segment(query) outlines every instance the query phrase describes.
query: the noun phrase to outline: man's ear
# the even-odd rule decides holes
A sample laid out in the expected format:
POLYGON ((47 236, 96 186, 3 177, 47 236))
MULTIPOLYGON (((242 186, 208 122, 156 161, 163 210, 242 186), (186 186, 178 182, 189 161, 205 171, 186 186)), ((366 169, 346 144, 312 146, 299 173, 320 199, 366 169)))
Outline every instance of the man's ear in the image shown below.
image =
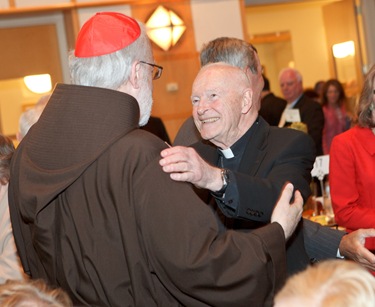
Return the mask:
POLYGON ((130 79, 129 77, 129 81, 133 87, 133 88, 138 89, 139 89, 139 78, 141 66, 139 62, 134 62, 132 65, 130 79))
POLYGON ((249 88, 248 88, 243 92, 242 107, 242 113, 245 114, 249 112, 249 111, 253 106, 253 100, 252 102, 253 96, 253 91, 249 88))

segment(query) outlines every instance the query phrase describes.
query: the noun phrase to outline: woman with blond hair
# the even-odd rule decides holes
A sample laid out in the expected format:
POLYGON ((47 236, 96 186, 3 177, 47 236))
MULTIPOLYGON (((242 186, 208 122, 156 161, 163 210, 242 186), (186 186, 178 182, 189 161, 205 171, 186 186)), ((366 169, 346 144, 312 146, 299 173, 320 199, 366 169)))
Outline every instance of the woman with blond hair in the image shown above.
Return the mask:
POLYGON ((53 288, 47 285, 41 278, 40 280, 18 281, 9 281, 2 285, 0 285, 0 306, 5 307, 71 307, 72 303, 68 295, 60 288, 53 288))
POLYGON ((299 273, 291 277, 280 292, 276 295, 274 307, 345 307, 349 306, 362 307, 375 307, 375 279, 367 270, 354 262, 342 260, 327 260, 310 267, 306 270, 299 273))

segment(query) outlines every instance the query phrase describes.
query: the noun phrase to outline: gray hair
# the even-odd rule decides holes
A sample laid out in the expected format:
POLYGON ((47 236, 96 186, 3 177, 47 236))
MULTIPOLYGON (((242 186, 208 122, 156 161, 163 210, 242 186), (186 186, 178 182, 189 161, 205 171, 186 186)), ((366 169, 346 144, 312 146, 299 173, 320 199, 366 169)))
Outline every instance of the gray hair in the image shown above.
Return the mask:
POLYGON ((292 72, 296 78, 298 82, 302 82, 303 80, 303 78, 300 72, 297 70, 293 68, 287 67, 288 68, 284 68, 280 71, 279 76, 279 80, 281 76, 286 72, 292 72))
POLYGON ((253 99, 256 104, 256 110, 259 111, 261 94, 264 84, 264 80, 261 75, 261 70, 262 70, 259 59, 257 55, 257 51, 254 46, 247 42, 237 38, 221 37, 211 41, 203 46, 200 55, 201 67, 210 63, 222 62, 239 68, 243 70, 247 76, 254 90, 254 94, 253 99), (247 68, 250 70, 251 74, 247 74, 247 68))
POLYGON ((21 114, 19 121, 19 133, 18 137, 20 141, 28 132, 31 127, 32 126, 37 122, 42 113, 44 109, 44 106, 36 106, 29 109, 28 109, 21 114))
POLYGON ((234 66, 238 67, 242 69, 249 67, 253 74, 257 74, 259 68, 258 66, 258 62, 256 59, 256 49, 249 43, 243 40, 235 38, 221 37, 211 41, 203 46, 200 54, 200 58, 201 66, 207 65, 209 63, 223 62, 228 64, 234 66))
POLYGON ((74 50, 70 52, 69 59, 69 64, 71 81, 73 84, 98 87, 116 90, 122 85, 127 82, 130 76, 132 64, 137 60, 152 61, 152 53, 151 44, 147 36, 145 27, 142 23, 138 22, 141 29, 141 33, 137 40, 128 46, 120 50, 106 55, 84 58, 76 57, 74 54, 74 50))

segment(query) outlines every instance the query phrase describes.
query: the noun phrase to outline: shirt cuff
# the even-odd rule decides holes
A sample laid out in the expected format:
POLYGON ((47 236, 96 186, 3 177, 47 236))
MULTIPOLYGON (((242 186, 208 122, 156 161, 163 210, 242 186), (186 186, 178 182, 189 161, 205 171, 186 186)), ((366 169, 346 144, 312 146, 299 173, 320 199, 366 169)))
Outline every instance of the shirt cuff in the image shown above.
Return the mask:
POLYGON ((343 259, 345 259, 345 257, 341 255, 339 250, 338 248, 336 258, 343 259))

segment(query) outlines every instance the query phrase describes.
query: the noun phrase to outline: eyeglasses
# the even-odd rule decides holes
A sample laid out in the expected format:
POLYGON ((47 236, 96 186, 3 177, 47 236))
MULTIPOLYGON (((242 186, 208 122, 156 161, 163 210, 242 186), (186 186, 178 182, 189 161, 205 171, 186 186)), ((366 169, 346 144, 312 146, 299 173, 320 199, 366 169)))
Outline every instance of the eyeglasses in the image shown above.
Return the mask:
POLYGON ((145 64, 146 64, 153 67, 152 75, 152 79, 155 80, 160 78, 162 74, 163 68, 163 67, 158 65, 149 63, 144 61, 139 61, 140 63, 145 64))

